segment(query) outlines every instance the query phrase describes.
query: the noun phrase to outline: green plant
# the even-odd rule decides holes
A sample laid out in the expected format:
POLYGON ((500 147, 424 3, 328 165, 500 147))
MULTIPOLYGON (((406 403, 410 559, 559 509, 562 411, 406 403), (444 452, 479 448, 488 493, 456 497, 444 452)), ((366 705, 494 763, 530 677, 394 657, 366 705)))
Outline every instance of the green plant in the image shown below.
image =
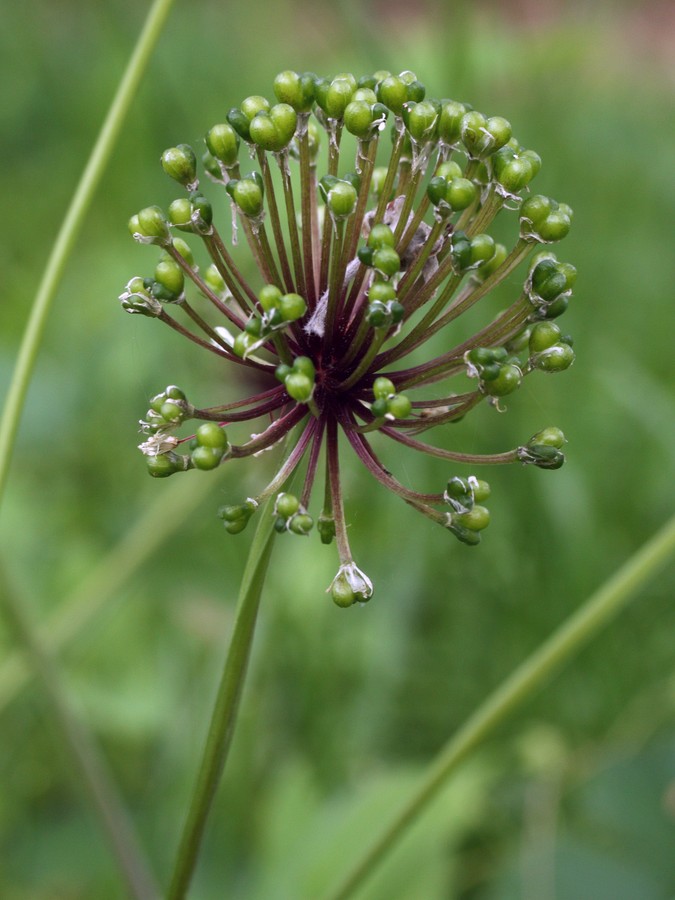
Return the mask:
MULTIPOLYGON (((564 640, 562 648, 559 642, 555 645, 558 649, 550 656, 551 647, 543 649, 543 659, 546 665, 542 666, 535 667, 535 678, 527 682, 528 691, 532 690, 541 680, 548 669, 548 665, 556 659, 560 661, 580 646, 582 640, 591 637, 606 620, 606 616, 617 608, 622 599, 626 598, 627 592, 634 591, 650 576, 672 551, 672 531, 666 529, 657 541, 652 544, 650 550, 633 569, 627 568, 618 573, 614 589, 607 594, 614 600, 606 600, 603 606, 604 611, 602 615, 592 614, 586 621, 586 626, 581 631, 573 630, 571 639, 564 640)), ((502 694, 502 704, 497 707, 501 713, 513 708, 511 704, 517 700, 522 702, 527 692, 522 691, 522 682, 520 682, 520 688, 510 695, 510 701, 504 705, 504 695, 502 694)), ((466 735, 473 736, 472 740, 484 736, 496 720, 488 716, 487 724, 481 725, 477 732, 471 729, 464 733, 463 741, 467 740, 466 735)), ((259 550, 267 546, 262 539, 265 536, 261 534, 261 540, 256 543, 259 550)), ((373 394, 372 398, 369 397, 367 402, 372 403, 380 399, 373 394)), ((267 525, 274 521, 271 515, 266 517, 267 525)), ((281 510, 288 512, 288 506, 282 504, 281 510)), ((392 391, 387 391, 386 396, 382 398, 388 400, 392 391)), ((13 422, 16 423, 18 414, 15 409, 13 422)), ((386 304, 391 298, 385 297, 382 302, 386 304)), ((480 726, 481 718, 480 713, 476 719, 480 726)), ((444 768, 444 778, 449 770, 444 768)), ((519 682, 517 678, 514 686, 518 687, 519 682)), ((428 797, 429 787, 424 789, 428 797)), ((264 559, 264 554, 260 554, 260 559, 264 559)), ((479 359, 478 364, 484 365, 479 359)), ((377 308, 375 312, 382 312, 377 308)), ((462 745, 461 739, 458 746, 462 745)), ((258 576, 252 576, 253 580, 258 576)))

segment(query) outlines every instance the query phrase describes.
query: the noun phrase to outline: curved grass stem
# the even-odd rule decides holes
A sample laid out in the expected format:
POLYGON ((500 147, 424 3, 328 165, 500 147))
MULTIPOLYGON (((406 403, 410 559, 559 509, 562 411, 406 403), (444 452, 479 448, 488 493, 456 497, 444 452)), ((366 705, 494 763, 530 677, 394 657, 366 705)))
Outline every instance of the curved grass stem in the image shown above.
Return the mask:
POLYGON ((649 540, 499 686, 448 741, 431 764, 417 789, 333 891, 327 894, 325 900, 347 900, 360 888, 440 790, 462 761, 505 720, 546 683, 550 676, 576 654, 612 620, 665 565, 675 553, 675 515, 649 540))
POLYGON ((196 865, 205 828, 231 744, 250 654, 261 593, 270 558, 275 531, 270 498, 259 511, 259 521, 249 554, 241 585, 231 641, 218 691, 200 768, 177 854, 173 874, 166 900, 180 900, 186 896, 196 865))
POLYGON ((36 294, 25 331, 0 422, 0 501, 4 490, 24 402, 35 365, 48 314, 68 259, 130 107, 174 0, 156 0, 151 8, 97 139, 57 236, 36 294))

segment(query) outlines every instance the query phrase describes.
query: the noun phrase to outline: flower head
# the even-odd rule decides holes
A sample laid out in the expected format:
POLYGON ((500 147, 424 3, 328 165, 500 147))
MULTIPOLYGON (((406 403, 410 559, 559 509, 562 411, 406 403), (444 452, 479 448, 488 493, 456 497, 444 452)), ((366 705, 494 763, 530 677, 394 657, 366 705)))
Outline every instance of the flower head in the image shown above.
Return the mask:
POLYGON ((167 207, 148 206, 129 220, 134 239, 159 246, 160 256, 152 277, 133 277, 119 299, 127 312, 153 317, 265 386, 249 396, 217 407, 197 408, 175 384, 153 397, 141 428, 146 437, 140 446, 153 476, 162 477, 190 469, 213 469, 232 459, 258 455, 298 429, 273 480, 256 496, 223 507, 219 512, 228 533, 242 532, 262 501, 275 495, 275 529, 306 537, 314 525, 308 507, 325 447, 325 491, 317 527, 322 543, 336 542, 341 565, 328 591, 340 607, 369 600, 374 588, 352 559, 341 492, 339 442, 348 447, 380 483, 466 544, 476 545, 489 521, 487 481, 452 472, 443 491, 422 494, 403 485, 382 465, 370 438, 375 435, 461 466, 519 462, 553 470, 564 463, 562 431, 549 426, 512 451, 483 456, 436 448, 415 435, 459 420, 483 400, 496 408, 533 372, 561 372, 573 362, 572 342, 553 321, 566 310, 576 275, 574 267, 559 260, 549 247, 568 233, 572 213, 568 206, 529 189, 542 164, 538 154, 518 143, 506 118, 485 115, 460 101, 430 99, 413 73, 378 72, 358 80, 349 73, 327 78, 285 71, 274 80, 275 103, 259 95, 248 97, 208 131, 202 165, 208 179, 222 187, 232 209, 232 238, 226 241, 216 224, 211 202, 201 190, 195 151, 184 143, 163 152, 162 167, 185 191, 167 207), (530 264, 508 307, 455 346, 451 325, 529 258, 530 264), (494 240, 489 229, 502 210, 518 219, 518 236, 511 249, 494 240), (242 234, 258 273, 252 283, 244 277, 235 246, 242 234), (254 434, 242 444, 231 444, 224 426, 257 421, 254 434), (421 361, 417 351, 443 329, 448 349, 421 361), (305 476, 298 497, 282 489, 300 466, 305 476), (203 244, 207 266, 196 265, 189 237, 203 244), (203 423, 182 439, 175 434, 188 419, 203 423), (322 132, 327 150, 320 169, 322 132))

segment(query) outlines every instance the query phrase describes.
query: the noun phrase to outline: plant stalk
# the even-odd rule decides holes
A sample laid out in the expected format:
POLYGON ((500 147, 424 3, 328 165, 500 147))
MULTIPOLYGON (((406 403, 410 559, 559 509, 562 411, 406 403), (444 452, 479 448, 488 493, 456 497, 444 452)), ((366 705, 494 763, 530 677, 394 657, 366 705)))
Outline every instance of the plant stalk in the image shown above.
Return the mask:
POLYGON ((607 625, 665 565, 675 553, 675 515, 652 537, 493 692, 445 745, 432 763, 417 789, 334 890, 326 895, 326 900, 347 900, 359 889, 440 790, 462 761, 511 714, 544 685, 554 671, 566 663, 607 625))

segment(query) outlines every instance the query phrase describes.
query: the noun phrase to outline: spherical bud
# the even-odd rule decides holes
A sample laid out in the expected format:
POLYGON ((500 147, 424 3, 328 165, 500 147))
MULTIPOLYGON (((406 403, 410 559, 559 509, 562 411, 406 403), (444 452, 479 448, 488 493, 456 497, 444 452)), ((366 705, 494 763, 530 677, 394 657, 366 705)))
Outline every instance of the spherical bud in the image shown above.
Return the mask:
POLYGON ((376 91, 379 101, 389 108, 395 115, 400 116, 402 113, 404 104, 409 99, 407 86, 403 79, 397 76, 391 75, 381 81, 377 86, 376 91))
POLYGON ((420 144, 431 140, 435 137, 438 121, 438 111, 434 104, 428 101, 414 103, 408 103, 403 107, 402 114, 403 120, 413 140, 420 144))
POLYGON ((213 156, 227 167, 235 166, 238 160, 239 137, 233 127, 228 123, 221 123, 215 125, 210 129, 205 138, 208 149, 213 156))
POLYGON ((520 385, 522 381, 522 372, 518 366, 511 364, 501 365, 498 375, 495 379, 486 382, 482 385, 485 392, 493 397, 500 397, 505 396, 515 391, 520 385))
POLYGON ((258 113, 270 111, 270 103, 265 97, 258 95, 253 95, 244 99, 239 107, 250 122, 258 113))
POLYGON ((439 117, 438 128, 438 136, 445 144, 452 145, 458 142, 461 136, 461 126, 462 120, 466 112, 466 107, 461 103, 454 101, 447 101, 442 105, 439 117))
POLYGON ((327 195, 326 201, 328 208, 335 219, 344 219, 350 216, 354 211, 358 198, 357 190, 349 183, 345 181, 338 181, 329 191, 327 195))
POLYGON ((563 371, 570 367, 574 361, 575 357, 574 351, 571 346, 565 343, 559 343, 554 345, 531 357, 531 362, 533 366, 542 371, 553 373, 563 371))
POLYGON ((534 325, 531 331, 529 341, 529 350, 531 354, 536 354, 541 352, 558 343, 561 333, 560 328, 553 322, 544 321, 534 325))
POLYGON ((306 403, 311 399, 314 389, 314 383, 312 379, 299 372, 291 372, 286 378, 284 382, 286 390, 290 397, 300 403, 306 403))
POLYGON ((216 449, 223 451, 228 447, 228 440, 225 430, 215 422, 204 422, 197 430, 195 434, 195 439, 199 445, 216 449))
POLYGON ((394 394, 394 396, 390 397, 387 402, 387 412, 396 419, 405 419, 410 413, 412 408, 412 404, 409 398, 403 394, 394 394))
POLYGON ((170 239, 168 224, 162 210, 159 206, 151 206, 140 210, 135 221, 138 226, 138 232, 141 236, 152 239, 159 243, 167 243, 170 239))
POLYGON ((192 147, 186 144, 180 144, 177 146, 165 150, 161 157, 161 163, 165 173, 181 184, 186 185, 190 185, 196 182, 197 178, 196 165, 196 157, 192 147))
POLYGON ((243 214, 250 218, 258 218, 263 210, 263 189, 253 177, 248 177, 243 179, 229 182, 226 188, 243 214))
POLYGON ((305 356, 299 356, 294 359, 292 371, 305 375, 309 379, 314 380, 316 372, 314 364, 310 358, 305 356))
POLYGON ((288 493, 280 493, 276 499, 274 510, 275 515, 287 519, 296 514, 300 508, 300 504, 298 499, 295 495, 288 493))
POLYGON ((529 439, 528 445, 545 445, 558 449, 562 449, 566 441, 564 434, 560 429, 554 426, 550 426, 538 432, 529 439))
POLYGON ((400 258, 397 252, 392 247, 382 247, 374 252, 372 258, 372 266, 387 277, 391 277, 399 271, 400 267, 400 258))
POLYGON ((477 274, 480 280, 484 280, 494 273, 502 264, 506 260, 508 253, 506 246, 498 242, 495 246, 495 252, 491 259, 482 265, 477 270, 477 274))
POLYGON ((542 221, 538 225, 535 232, 542 241, 549 242, 556 242, 563 239, 569 232, 571 224, 570 217, 560 209, 553 211, 542 221))
POLYGON ((462 177, 453 179, 448 185, 446 192, 446 200, 453 209, 457 211, 465 209, 473 203, 477 195, 477 189, 475 184, 469 180, 462 177))
POLYGON ((380 249, 384 247, 395 248, 395 242, 394 234, 391 228, 387 225, 379 223, 373 226, 370 231, 367 240, 367 245, 373 249, 380 249))
POLYGON ((282 296, 281 290, 276 286, 272 284, 267 284, 258 292, 258 298, 261 306, 266 313, 278 307, 282 296))
POLYGON ((489 483, 474 476, 470 476, 468 480, 473 490, 474 502, 481 503, 487 499, 488 499, 491 493, 491 489, 489 483))
POLYGON ((373 393, 376 399, 386 399, 395 393, 395 385, 390 379, 384 376, 378 376, 373 383, 373 393))
POLYGON ((545 220, 554 208, 554 201, 550 198, 543 195, 532 195, 522 202, 520 208, 520 214, 521 224, 530 225, 535 227, 545 220))
POLYGON ((220 465, 224 454, 223 449, 209 446, 205 446, 200 444, 191 451, 190 457, 194 467, 201 470, 210 470, 214 469, 220 465))
POLYGON ((483 265, 493 258, 495 254, 496 246, 494 239, 489 235, 485 233, 480 233, 471 239, 471 265, 483 265))
POLYGON ((287 70, 275 76, 273 87, 275 95, 278 101, 290 105, 298 113, 310 112, 314 99, 316 77, 311 73, 299 74, 293 71, 287 70))
POLYGON ((169 221, 175 226, 182 230, 189 231, 193 231, 193 226, 191 218, 192 210, 192 204, 188 198, 179 198, 171 202, 168 211, 169 221))
POLYGON ((301 512, 292 516, 288 524, 289 530, 298 535, 308 535, 313 526, 313 520, 311 516, 306 513, 301 512))
POLYGON ((184 286, 184 276, 183 271, 179 265, 172 259, 168 258, 159 261, 155 269, 154 274, 155 280, 165 288, 171 296, 178 296, 183 292, 184 286))
POLYGON ((270 152, 279 152, 289 144, 294 135, 297 124, 297 115, 292 106, 284 103, 273 105, 268 111, 261 111, 250 122, 249 131, 250 137, 257 145, 270 152))
POLYGON ((290 322, 295 321, 303 316, 307 310, 307 305, 304 299, 299 295, 295 293, 291 293, 282 296, 279 304, 279 308, 283 321, 290 322))
POLYGON ((498 176, 498 181, 506 191, 514 193, 519 191, 527 185, 532 179, 534 174, 531 163, 527 159, 514 157, 502 166, 498 176))
POLYGON ((487 527, 490 521, 490 515, 489 511, 486 507, 475 504, 472 509, 464 513, 456 514, 453 518, 453 522, 465 528, 475 532, 480 531, 487 527))
POLYGON ((182 469, 182 465, 176 465, 176 454, 166 454, 162 453, 155 456, 150 456, 146 457, 146 463, 148 472, 152 477, 159 478, 167 477, 182 469))
POLYGON ((374 119, 372 105, 364 100, 355 99, 350 102, 345 109, 344 114, 344 124, 346 128, 350 133, 363 140, 367 140, 372 136, 374 119))

